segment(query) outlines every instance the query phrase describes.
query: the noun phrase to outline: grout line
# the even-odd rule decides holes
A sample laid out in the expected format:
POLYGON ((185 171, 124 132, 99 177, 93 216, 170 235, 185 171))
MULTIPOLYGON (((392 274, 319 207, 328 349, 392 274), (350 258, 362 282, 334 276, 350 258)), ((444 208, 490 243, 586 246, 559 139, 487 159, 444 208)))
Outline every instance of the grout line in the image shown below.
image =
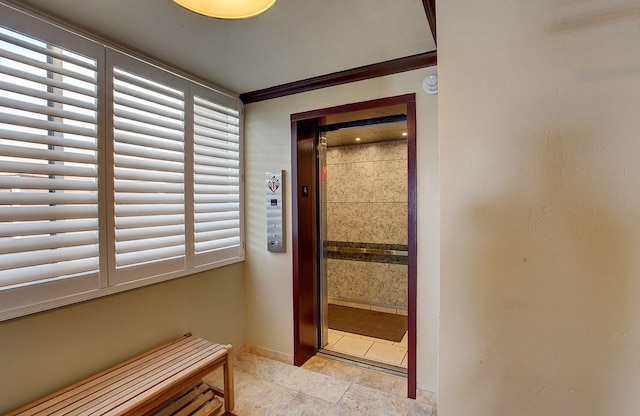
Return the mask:
POLYGON ((375 343, 376 342, 372 342, 371 346, 369 347, 365 353, 364 352, 363 358, 366 358, 366 355, 371 349, 375 343))
POLYGON ((332 377, 339 380, 346 381, 348 382, 348 384, 346 388, 340 397, 336 402, 335 404, 339 404, 342 399, 350 388, 353 383, 353 382, 348 380, 344 380, 338 377, 330 376, 332 377))
MULTIPOLYGON (((378 362, 397 366, 406 368, 407 367, 402 365, 402 363, 406 357, 408 353, 408 348, 400 343, 395 343, 390 344, 385 342, 377 342, 372 336, 370 339, 366 339, 361 336, 356 338, 357 334, 353 334, 340 331, 336 331, 348 335, 341 335, 339 339, 335 343, 330 346, 324 347, 328 350, 339 352, 351 355, 358 357, 370 359, 378 362), (398 362, 392 361, 390 360, 374 359, 366 356, 370 351, 376 344, 387 346, 392 346, 396 348, 400 348, 405 351, 402 359, 398 362), (352 338, 361 339, 364 341, 373 343, 371 345, 363 355, 353 353, 344 351, 340 351, 334 348, 337 343, 344 337, 348 337, 352 338), (355 335, 352 337, 349 335, 355 335)), ((407 334, 405 332, 405 337, 407 334)))
MULTIPOLYGON (((283 414, 286 410, 300 394, 305 394, 301 392, 296 390, 293 390, 283 386, 280 386, 295 393, 292 398, 288 401, 286 403, 276 414, 279 415, 283 414)), ((278 385, 274 383, 273 383, 271 384, 278 385)))
POLYGON ((328 344, 331 345, 327 347, 327 349, 331 349, 343 338, 345 337, 343 335, 339 335, 339 338, 332 343, 333 344, 328 344))

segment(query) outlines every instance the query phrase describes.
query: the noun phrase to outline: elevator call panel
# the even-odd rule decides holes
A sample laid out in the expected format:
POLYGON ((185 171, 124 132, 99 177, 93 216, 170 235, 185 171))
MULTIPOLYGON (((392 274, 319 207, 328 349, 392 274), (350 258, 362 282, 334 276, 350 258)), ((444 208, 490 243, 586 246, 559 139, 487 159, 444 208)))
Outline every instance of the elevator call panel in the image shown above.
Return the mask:
POLYGON ((284 170, 280 171, 266 172, 266 193, 267 215, 267 249, 271 252, 285 252, 285 240, 284 227, 285 221, 284 198, 284 170))

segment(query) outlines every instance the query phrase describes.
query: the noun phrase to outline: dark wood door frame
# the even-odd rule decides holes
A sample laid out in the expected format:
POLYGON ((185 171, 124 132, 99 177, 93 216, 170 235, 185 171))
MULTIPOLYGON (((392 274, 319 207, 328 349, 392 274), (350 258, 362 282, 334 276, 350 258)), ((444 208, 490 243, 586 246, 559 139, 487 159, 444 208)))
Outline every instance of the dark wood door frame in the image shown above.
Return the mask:
POLYGON ((292 246, 293 268, 294 344, 294 365, 301 366, 318 351, 318 310, 317 241, 316 174, 317 170, 315 152, 315 129, 320 123, 322 117, 338 114, 402 104, 406 104, 407 111, 408 193, 408 397, 416 399, 416 330, 417 276, 417 213, 416 208, 417 190, 416 131, 416 110, 415 93, 316 110, 291 115, 292 152, 292 246))

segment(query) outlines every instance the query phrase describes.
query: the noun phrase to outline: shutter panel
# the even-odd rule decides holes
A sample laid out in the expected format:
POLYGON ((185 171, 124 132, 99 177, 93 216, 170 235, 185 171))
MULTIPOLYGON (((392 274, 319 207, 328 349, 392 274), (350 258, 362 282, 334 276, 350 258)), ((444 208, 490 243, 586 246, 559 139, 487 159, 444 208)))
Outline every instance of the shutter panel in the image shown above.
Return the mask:
POLYGON ((147 70, 144 76, 119 67, 117 63, 113 70, 113 145, 114 189, 115 251, 115 268, 113 282, 117 284, 179 271, 185 270, 185 172, 184 151, 185 99, 183 91, 151 78, 147 70))
POLYGON ((75 278, 93 277, 93 287, 97 288, 99 273, 98 167, 98 61, 67 49, 49 44, 0 26, 0 291, 75 278))
POLYGON ((244 258, 241 237, 241 224, 240 115, 237 109, 194 95, 193 99, 194 123, 193 163, 194 175, 194 231, 195 261, 197 265, 235 261, 244 258))

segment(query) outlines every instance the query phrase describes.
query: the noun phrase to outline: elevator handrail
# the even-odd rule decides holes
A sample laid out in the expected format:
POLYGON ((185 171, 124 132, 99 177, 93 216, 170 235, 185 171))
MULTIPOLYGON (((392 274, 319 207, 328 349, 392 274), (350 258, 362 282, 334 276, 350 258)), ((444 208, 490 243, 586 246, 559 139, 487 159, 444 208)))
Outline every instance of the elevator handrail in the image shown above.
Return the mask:
POLYGON ((376 249, 372 248, 356 247, 345 247, 331 246, 327 246, 327 251, 334 252, 354 253, 361 254, 386 255, 399 256, 404 257, 408 257, 408 251, 400 250, 376 249))

